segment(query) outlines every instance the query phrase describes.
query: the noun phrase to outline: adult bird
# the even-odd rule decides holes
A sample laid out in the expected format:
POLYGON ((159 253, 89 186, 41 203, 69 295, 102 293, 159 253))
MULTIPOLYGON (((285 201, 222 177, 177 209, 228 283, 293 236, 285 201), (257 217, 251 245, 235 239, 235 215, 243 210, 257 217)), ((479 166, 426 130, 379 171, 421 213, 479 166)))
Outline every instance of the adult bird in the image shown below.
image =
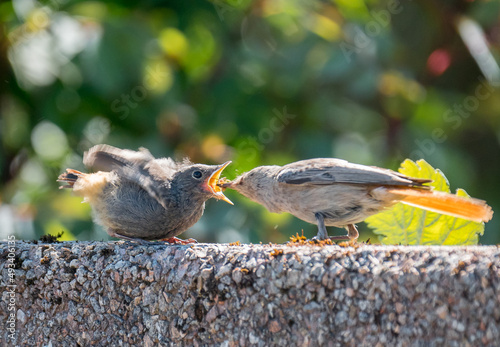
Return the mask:
POLYGON ((220 187, 233 189, 250 199, 264 206, 271 212, 279 213, 287 212, 307 222, 319 225, 316 239, 323 240, 329 238, 325 226, 345 227, 348 231, 347 236, 334 236, 329 239, 356 239, 359 235, 355 224, 376 213, 399 202, 444 214, 479 222, 492 219, 492 210, 484 201, 472 198, 467 199, 450 194, 431 190, 426 184, 433 180, 413 178, 388 169, 351 163, 341 159, 319 158, 295 162, 284 166, 261 166, 244 173, 231 182, 220 182, 220 187))

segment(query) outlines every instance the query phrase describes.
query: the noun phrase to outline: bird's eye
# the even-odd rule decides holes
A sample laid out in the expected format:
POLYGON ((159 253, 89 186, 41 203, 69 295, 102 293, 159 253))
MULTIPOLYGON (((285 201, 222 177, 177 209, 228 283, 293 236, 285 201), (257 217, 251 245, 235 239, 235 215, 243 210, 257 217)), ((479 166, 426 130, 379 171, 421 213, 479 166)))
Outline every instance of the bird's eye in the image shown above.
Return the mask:
POLYGON ((197 179, 201 178, 202 176, 202 172, 200 171, 194 171, 192 174, 193 177, 197 179))

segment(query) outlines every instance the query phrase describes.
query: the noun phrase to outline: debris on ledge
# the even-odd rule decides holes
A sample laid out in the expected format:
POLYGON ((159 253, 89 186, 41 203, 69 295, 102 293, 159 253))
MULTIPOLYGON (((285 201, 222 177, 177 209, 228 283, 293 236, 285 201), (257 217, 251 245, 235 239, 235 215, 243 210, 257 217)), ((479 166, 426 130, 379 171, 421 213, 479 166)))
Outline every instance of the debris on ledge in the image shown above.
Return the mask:
POLYGON ((294 245, 200 244, 184 246, 158 245, 143 246, 121 241, 117 242, 67 242, 51 244, 16 242, 13 253, 6 242, 0 243, 0 262, 2 293, 0 316, 3 325, 0 344, 69 346, 84 345, 135 345, 218 346, 351 345, 383 346, 392 345, 498 345, 500 330, 500 249, 494 246, 454 247, 423 247, 350 245, 294 245), (15 265, 14 295, 10 286, 9 269, 15 265))

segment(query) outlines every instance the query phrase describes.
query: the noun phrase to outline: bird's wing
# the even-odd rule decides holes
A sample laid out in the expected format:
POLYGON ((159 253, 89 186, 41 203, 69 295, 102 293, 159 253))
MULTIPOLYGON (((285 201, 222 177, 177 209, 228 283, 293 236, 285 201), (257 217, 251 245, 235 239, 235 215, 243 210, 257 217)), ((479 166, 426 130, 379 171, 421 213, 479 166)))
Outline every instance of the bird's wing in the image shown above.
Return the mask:
POLYGON ((126 179, 135 183, 145 190, 152 197, 166 209, 168 208, 169 203, 168 196, 168 192, 170 185, 170 180, 163 180, 164 173, 160 170, 154 160, 149 163, 145 166, 136 164, 131 166, 127 165, 117 170, 118 175, 126 179), (150 170, 161 173, 159 175, 155 175, 150 170))
POLYGON ((121 149, 112 146, 101 144, 93 147, 84 153, 84 157, 83 162, 85 166, 97 171, 110 171, 118 169, 125 166, 129 166, 138 165, 143 166, 155 158, 146 148, 141 148, 137 151, 121 149))
POLYGON ((277 176, 278 181, 283 183, 292 184, 328 185, 337 183, 398 186, 429 188, 422 183, 432 182, 431 180, 411 178, 391 170, 381 168, 350 163, 344 160, 327 158, 321 159, 313 159, 301 161, 286 165, 282 168, 277 176))
POLYGON ((165 193, 168 188, 171 179, 177 168, 177 164, 170 158, 155 159, 149 151, 145 148, 140 148, 139 151, 125 150, 107 145, 96 145, 84 154, 84 164, 91 169, 102 171, 115 171, 121 177, 135 183, 145 190, 150 196, 154 198, 165 208, 167 208, 168 202, 165 193))

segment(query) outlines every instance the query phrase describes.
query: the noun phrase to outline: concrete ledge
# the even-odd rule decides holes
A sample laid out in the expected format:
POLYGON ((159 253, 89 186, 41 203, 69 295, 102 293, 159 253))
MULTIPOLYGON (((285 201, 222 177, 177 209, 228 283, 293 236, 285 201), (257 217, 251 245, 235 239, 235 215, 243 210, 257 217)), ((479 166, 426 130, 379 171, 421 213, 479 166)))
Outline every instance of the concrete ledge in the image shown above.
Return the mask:
POLYGON ((0 244, 0 258, 2 301, 0 305, 1 345, 38 345, 67 346, 109 345, 244 346, 285 346, 350 345, 354 346, 421 345, 498 345, 500 338, 500 249, 494 246, 470 247, 392 247, 365 245, 357 247, 313 246, 198 244, 194 246, 140 246, 125 242, 71 242, 52 244, 15 243, 14 259, 6 243, 0 244), (15 312, 15 333, 9 337, 9 314, 15 312), (9 266, 12 262, 17 267, 13 283, 9 282, 9 266))

